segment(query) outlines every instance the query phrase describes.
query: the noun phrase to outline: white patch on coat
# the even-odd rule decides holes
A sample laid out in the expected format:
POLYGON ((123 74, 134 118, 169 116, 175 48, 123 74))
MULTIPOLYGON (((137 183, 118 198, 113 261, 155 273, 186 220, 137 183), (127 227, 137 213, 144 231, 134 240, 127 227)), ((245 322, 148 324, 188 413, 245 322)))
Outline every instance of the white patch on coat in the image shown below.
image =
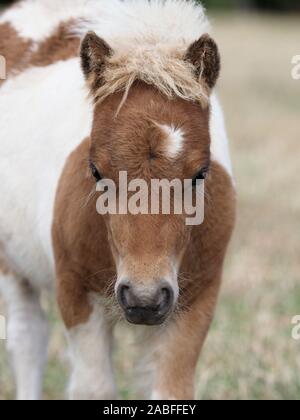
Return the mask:
POLYGON ((184 139, 184 134, 182 130, 173 126, 165 125, 159 125, 160 129, 162 130, 166 137, 164 141, 166 142, 166 147, 165 149, 167 157, 172 158, 176 158, 183 149, 184 139))
POLYGON ((92 0, 88 3, 90 10, 86 14, 90 18, 78 26, 78 31, 83 37, 87 31, 92 30, 112 44, 112 48, 119 48, 121 43, 123 48, 131 49, 133 39, 137 43, 137 47, 141 46, 146 43, 154 44, 158 40, 157 49, 164 45, 168 45, 177 48, 191 44, 203 34, 210 31, 210 25, 204 9, 200 4, 194 1, 176 0, 152 0, 148 2, 139 0, 113 1, 105 2, 105 8, 102 1, 96 0, 92 0))
POLYGON ((90 135, 92 122, 92 107, 87 98, 85 83, 80 67, 79 60, 75 58, 63 62, 59 62, 44 68, 31 68, 14 78, 8 80, 0 89, 0 145, 1 149, 0 162, 0 178, 6 180, 0 184, 1 205, 0 210, 0 240, 5 246, 4 255, 12 269, 22 277, 29 279, 38 287, 48 286, 54 284, 54 261, 52 253, 51 229, 56 188, 64 165, 68 156, 80 143, 83 139, 90 135))
POLYGON ((112 327, 106 313, 101 301, 91 294, 91 300, 93 307, 93 311, 87 322, 73 328, 67 332, 69 347, 69 353, 72 366, 72 371, 71 380, 69 388, 69 395, 71 400, 107 400, 116 399, 117 393, 113 372, 112 363, 112 327))
POLYGON ((155 86, 163 93, 171 98, 175 95, 186 100, 196 100, 206 107, 208 98, 202 85, 196 81, 191 70, 191 65, 182 59, 191 43, 210 30, 210 26, 202 5, 193 1, 187 2, 183 0, 154 0, 147 2, 132 0, 123 1, 119 0, 40 0, 26 0, 9 9, 0 19, 0 22, 9 22, 17 31, 20 37, 33 41, 32 49, 36 48, 38 43, 51 35, 61 22, 74 20, 73 32, 83 37, 90 30, 94 31, 111 45, 114 51, 113 59, 115 62, 113 66, 107 66, 106 83, 97 93, 99 101, 104 99, 115 91, 129 89, 133 80, 142 80, 155 86), (114 70, 120 61, 119 71, 114 70), (123 65, 125 56, 126 66, 123 65))
POLYGON ((211 149, 212 159, 216 161, 223 166, 230 176, 233 177, 233 172, 231 158, 230 156, 229 143, 224 120, 224 114, 216 93, 213 93, 211 97, 211 110, 210 125, 211 145, 211 149))
POLYGON ((12 274, 4 275, 0 274, 0 291, 7 306, 7 348, 11 356, 17 390, 17 400, 37 400, 41 398, 42 392, 42 382, 45 364, 47 357, 48 331, 48 324, 39 301, 39 294, 20 278, 12 274))
POLYGON ((0 18, 0 23, 9 23, 15 28, 21 38, 22 37, 37 42, 41 42, 50 35, 61 22, 82 17, 92 12, 92 5, 97 3, 103 7, 105 1, 97 0, 26 0, 21 2, 14 7, 9 8, 0 18))

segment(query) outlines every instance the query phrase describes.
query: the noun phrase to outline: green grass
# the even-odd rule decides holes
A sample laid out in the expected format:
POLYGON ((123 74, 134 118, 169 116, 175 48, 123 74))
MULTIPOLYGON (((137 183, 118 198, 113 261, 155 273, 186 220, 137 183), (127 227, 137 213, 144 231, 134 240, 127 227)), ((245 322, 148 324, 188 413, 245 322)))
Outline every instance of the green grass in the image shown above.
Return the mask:
MULTIPOLYGON (((300 53, 299 36, 299 19, 280 16, 272 17, 252 15, 227 14, 213 16, 215 35, 220 45, 223 61, 223 71, 219 87, 227 118, 227 123, 231 139, 239 200, 238 222, 225 267, 224 282, 216 317, 199 363, 197 386, 197 398, 206 399, 300 399, 300 342, 291 340, 291 318, 300 312, 300 226, 299 139, 300 83, 291 79, 291 57, 300 53)), ((55 310, 51 308, 53 333, 50 345, 50 363, 46 372, 44 397, 48 399, 62 398, 66 383, 67 363, 64 356, 65 344, 61 323, 55 310)), ((115 356, 121 395, 128 400, 136 395, 126 379, 137 359, 128 349, 129 344, 126 334, 119 331, 124 346, 119 347, 115 356)), ((13 398, 13 385, 3 345, 0 341, 0 399, 13 398)))

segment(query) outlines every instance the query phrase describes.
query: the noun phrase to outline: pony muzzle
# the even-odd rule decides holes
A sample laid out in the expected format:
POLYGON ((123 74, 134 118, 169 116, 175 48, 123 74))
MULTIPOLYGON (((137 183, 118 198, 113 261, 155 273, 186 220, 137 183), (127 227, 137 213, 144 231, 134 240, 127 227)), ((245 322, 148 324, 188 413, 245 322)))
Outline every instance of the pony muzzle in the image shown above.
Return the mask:
POLYGON ((134 283, 127 279, 120 282, 116 289, 117 299, 123 311, 128 322, 137 325, 160 325, 165 321, 172 311, 175 305, 175 294, 171 285, 165 280, 160 280, 150 287, 132 284, 134 283))

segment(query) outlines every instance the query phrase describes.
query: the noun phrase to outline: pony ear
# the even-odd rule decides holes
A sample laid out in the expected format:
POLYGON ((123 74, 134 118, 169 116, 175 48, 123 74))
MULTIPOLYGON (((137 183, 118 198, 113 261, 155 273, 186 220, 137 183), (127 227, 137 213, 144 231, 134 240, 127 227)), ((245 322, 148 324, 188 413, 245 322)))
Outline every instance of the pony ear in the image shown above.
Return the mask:
POLYGON ((213 89, 216 83, 220 73, 221 65, 221 61, 219 51, 216 43, 208 34, 204 34, 201 38, 193 43, 189 48, 185 56, 185 60, 189 62, 194 66, 196 78, 205 82, 209 89, 213 89))
POLYGON ((101 38, 97 36, 95 32, 88 32, 82 42, 80 52, 82 69, 84 74, 87 79, 92 75, 96 76, 97 79, 101 79, 105 66, 107 58, 113 55, 113 51, 109 45, 101 38))

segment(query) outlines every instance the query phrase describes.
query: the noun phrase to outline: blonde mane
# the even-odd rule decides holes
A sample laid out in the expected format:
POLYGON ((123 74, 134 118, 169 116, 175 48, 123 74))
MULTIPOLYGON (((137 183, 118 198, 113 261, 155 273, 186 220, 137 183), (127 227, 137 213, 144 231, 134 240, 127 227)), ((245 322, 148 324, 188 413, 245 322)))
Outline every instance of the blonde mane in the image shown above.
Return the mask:
POLYGON ((194 1, 182 0, 153 0, 142 2, 138 0, 129 0, 125 2, 118 0, 114 0, 100 11, 77 27, 76 32, 83 36, 89 31, 94 31, 110 45, 114 53, 107 61, 103 77, 104 83, 93 94, 97 103, 101 102, 109 96, 117 92, 124 91, 124 96, 121 106, 125 101, 131 87, 135 81, 139 80, 155 87, 170 99, 177 97, 190 101, 198 102, 205 108, 208 103, 208 93, 204 84, 195 77, 195 70, 192 64, 183 59, 190 45, 205 33, 209 32, 210 26, 202 6, 194 1))
POLYGON ((153 86, 170 99, 177 97, 181 98, 185 100, 199 102, 203 107, 207 106, 208 100, 208 96, 204 86, 195 76, 195 71, 193 65, 184 60, 183 52, 180 54, 177 50, 172 54, 167 54, 155 49, 147 49, 139 48, 137 51, 133 49, 133 51, 126 54, 116 54, 109 58, 103 75, 104 83, 94 94, 95 100, 97 103, 101 102, 110 95, 124 90, 124 95, 121 106, 122 106, 126 99, 130 89, 134 82, 139 80, 153 86))

